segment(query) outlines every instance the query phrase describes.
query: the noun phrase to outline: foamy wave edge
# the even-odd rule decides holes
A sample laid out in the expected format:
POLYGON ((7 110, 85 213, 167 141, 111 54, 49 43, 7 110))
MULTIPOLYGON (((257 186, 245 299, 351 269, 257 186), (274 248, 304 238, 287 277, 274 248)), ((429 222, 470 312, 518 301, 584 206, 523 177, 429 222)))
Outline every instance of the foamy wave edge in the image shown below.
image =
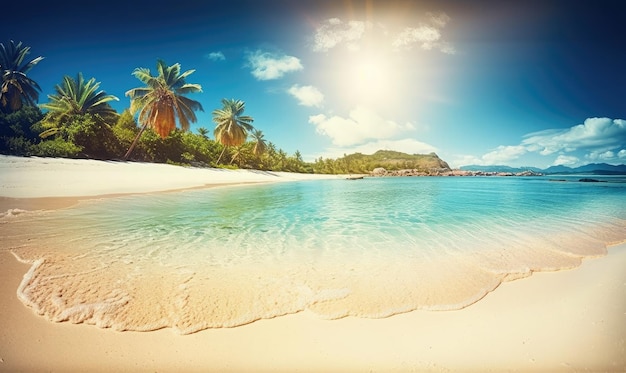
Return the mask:
POLYGON ((238 327, 264 319, 270 319, 309 310, 325 319, 339 319, 347 317, 357 317, 377 319, 420 310, 429 311, 443 311, 460 310, 478 302, 505 282, 528 277, 539 271, 557 271, 574 269, 580 266, 583 260, 605 256, 609 247, 626 243, 626 237, 611 236, 610 240, 604 242, 604 252, 600 251, 593 255, 578 255, 558 249, 561 254, 566 254, 578 259, 578 265, 562 267, 524 268, 516 272, 490 272, 494 280, 464 300, 453 304, 425 305, 414 304, 396 305, 373 313, 359 312, 349 308, 337 311, 325 311, 323 305, 347 298, 351 293, 350 289, 324 289, 315 291, 310 288, 296 292, 299 297, 286 309, 274 309, 262 314, 248 313, 240 315, 218 325, 201 319, 194 323, 181 323, 178 315, 169 315, 166 320, 163 319, 132 326, 110 318, 109 313, 127 304, 133 295, 122 292, 114 291, 101 301, 70 306, 56 312, 51 313, 44 303, 40 302, 31 290, 38 285, 37 270, 45 264, 46 258, 31 260, 23 258, 13 250, 9 250, 18 261, 32 265, 24 276, 17 290, 17 295, 21 302, 38 314, 54 322, 66 322, 91 324, 103 328, 110 328, 120 331, 151 331, 170 327, 179 334, 191 334, 205 329, 238 327))

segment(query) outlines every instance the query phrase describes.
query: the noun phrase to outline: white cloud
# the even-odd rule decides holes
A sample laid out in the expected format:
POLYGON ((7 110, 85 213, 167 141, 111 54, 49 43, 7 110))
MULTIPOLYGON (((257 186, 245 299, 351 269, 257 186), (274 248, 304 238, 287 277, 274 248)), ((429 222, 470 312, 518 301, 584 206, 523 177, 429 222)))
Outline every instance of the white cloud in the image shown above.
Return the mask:
POLYGON ((486 154, 481 157, 481 164, 488 165, 497 165, 506 164, 509 162, 517 159, 521 156, 527 153, 527 149, 520 145, 515 146, 499 146, 494 150, 486 154))
POLYGON ((538 151, 543 155, 549 155, 561 151, 570 152, 580 149, 595 149, 602 148, 603 152, 617 146, 622 146, 626 141, 626 121, 621 119, 599 118, 588 118, 583 123, 567 129, 559 130, 553 129, 527 134, 521 144, 533 151, 538 151))
POLYGON ((441 38, 441 35, 438 29, 432 26, 423 25, 416 28, 412 28, 408 27, 396 37, 392 44, 395 47, 404 47, 417 42, 421 43, 422 48, 427 49, 432 49, 433 44, 441 38))
POLYGON ((282 54, 278 54, 257 50, 257 51, 248 55, 248 61, 249 65, 252 69, 251 74, 259 80, 269 80, 281 78, 283 76, 287 73, 302 70, 303 67, 299 59, 295 57, 282 54))
POLYGON ((226 59, 224 54, 220 51, 216 51, 218 52, 212 52, 207 55, 207 58, 213 61, 222 61, 226 59))
POLYGON ((334 145, 339 146, 351 146, 364 143, 368 140, 375 139, 388 139, 404 131, 415 128, 412 124, 408 123, 404 125, 400 125, 393 121, 385 119, 372 110, 362 106, 358 106, 350 111, 348 119, 338 116, 328 117, 322 114, 309 117, 309 123, 315 125, 316 131, 320 134, 330 137, 334 145))
POLYGON ((358 49, 358 45, 356 42, 361 39, 367 28, 371 27, 371 24, 361 21, 354 21, 344 22, 337 18, 331 18, 324 22, 317 29, 314 38, 313 50, 317 52, 325 52, 341 44, 346 44, 349 49, 358 49))
POLYGON ((427 12, 428 24, 421 24, 417 27, 407 27, 394 38, 392 45, 396 50, 401 49, 411 49, 416 43, 421 49, 428 50, 436 49, 447 54, 455 54, 456 50, 452 44, 446 41, 442 40, 442 36, 441 29, 450 21, 450 17, 444 13, 433 14, 427 12))
POLYGON ((626 149, 617 150, 624 147, 626 140, 626 121, 621 119, 599 118, 588 118, 581 124, 565 129, 550 129, 525 135, 519 145, 507 146, 502 145, 480 157, 467 156, 459 159, 458 164, 475 164, 484 165, 507 164, 520 158, 528 153, 532 153, 543 156, 556 156, 553 165, 573 165, 581 161, 582 157, 590 161, 607 161, 619 158, 626 158, 626 149))
POLYGON ((559 155, 554 162, 553 165, 556 166, 560 165, 569 166, 577 164, 579 161, 578 157, 573 156, 559 155))
POLYGON ((324 96, 315 86, 300 86, 296 84, 289 88, 288 93, 298 99, 300 105, 307 106, 312 106, 319 107, 323 104, 324 96))
POLYGON ((615 154, 613 151, 609 151, 599 152, 595 151, 597 152, 591 152, 585 156, 587 158, 593 161, 604 160, 610 160, 614 158, 615 158, 615 154))

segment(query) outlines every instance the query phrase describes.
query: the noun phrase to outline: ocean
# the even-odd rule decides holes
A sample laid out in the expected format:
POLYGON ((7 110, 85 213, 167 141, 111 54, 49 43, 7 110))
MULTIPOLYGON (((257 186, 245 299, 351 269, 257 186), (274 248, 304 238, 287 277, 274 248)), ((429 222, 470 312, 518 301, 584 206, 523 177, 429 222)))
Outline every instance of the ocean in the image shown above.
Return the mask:
POLYGON ((519 279, 538 271, 552 271, 575 268, 585 259, 606 255, 607 246, 626 240, 626 180, 622 177, 592 177, 604 181, 596 183, 578 182, 583 176, 543 177, 423 177, 367 178, 360 180, 325 180, 237 186, 126 196, 88 201, 70 208, 48 212, 34 212, 2 217, 0 232, 6 238, 2 249, 9 248, 19 260, 33 264, 17 292, 21 301, 49 320, 93 324, 111 329, 144 331, 170 327, 183 334, 210 328, 241 326, 259 320, 309 310, 323 318, 334 319, 348 316, 378 318, 416 310, 446 311, 470 306, 498 287, 502 282, 519 279))

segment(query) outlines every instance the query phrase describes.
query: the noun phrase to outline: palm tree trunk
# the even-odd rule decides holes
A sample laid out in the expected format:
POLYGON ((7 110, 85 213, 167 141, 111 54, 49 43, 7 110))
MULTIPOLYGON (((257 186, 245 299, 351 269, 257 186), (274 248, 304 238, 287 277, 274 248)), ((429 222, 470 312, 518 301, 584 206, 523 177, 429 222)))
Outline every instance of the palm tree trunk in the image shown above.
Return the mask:
POLYGON ((222 152, 221 152, 219 157, 218 158, 217 162, 216 163, 216 167, 219 163, 219 162, 221 159, 226 149, 226 146, 224 146, 222 152))
POLYGON ((148 123, 145 123, 141 128, 139 132, 136 136, 128 150, 124 156, 124 161, 128 160, 129 157, 132 152, 137 144, 140 137, 145 130, 147 126, 148 123))

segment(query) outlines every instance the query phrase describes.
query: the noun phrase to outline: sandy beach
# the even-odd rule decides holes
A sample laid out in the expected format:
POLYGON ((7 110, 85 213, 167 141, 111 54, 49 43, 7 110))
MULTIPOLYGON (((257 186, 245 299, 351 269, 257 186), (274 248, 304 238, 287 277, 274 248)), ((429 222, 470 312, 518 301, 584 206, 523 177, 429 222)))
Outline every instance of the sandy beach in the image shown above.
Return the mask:
MULTIPOLYGON (((480 301, 462 310, 434 312, 416 311, 383 319, 346 318, 338 320, 324 320, 307 311, 233 328, 211 329, 188 335, 179 335, 168 329, 146 332, 119 332, 90 325, 51 322, 36 314, 18 299, 16 292, 30 265, 19 262, 6 247, 0 247, 0 371, 217 371, 222 372, 263 371, 308 372, 329 371, 344 372, 468 371, 569 372, 573 371, 622 372, 626 370, 626 243, 610 247, 608 256, 584 261, 579 268, 564 271, 536 273, 528 278, 504 283, 480 301)), ((35 210, 66 207, 82 199, 108 197, 131 193, 155 193, 203 187, 341 177, 336 176, 189 168, 167 165, 82 160, 0 157, 0 212, 5 214, 13 209, 35 210)))

